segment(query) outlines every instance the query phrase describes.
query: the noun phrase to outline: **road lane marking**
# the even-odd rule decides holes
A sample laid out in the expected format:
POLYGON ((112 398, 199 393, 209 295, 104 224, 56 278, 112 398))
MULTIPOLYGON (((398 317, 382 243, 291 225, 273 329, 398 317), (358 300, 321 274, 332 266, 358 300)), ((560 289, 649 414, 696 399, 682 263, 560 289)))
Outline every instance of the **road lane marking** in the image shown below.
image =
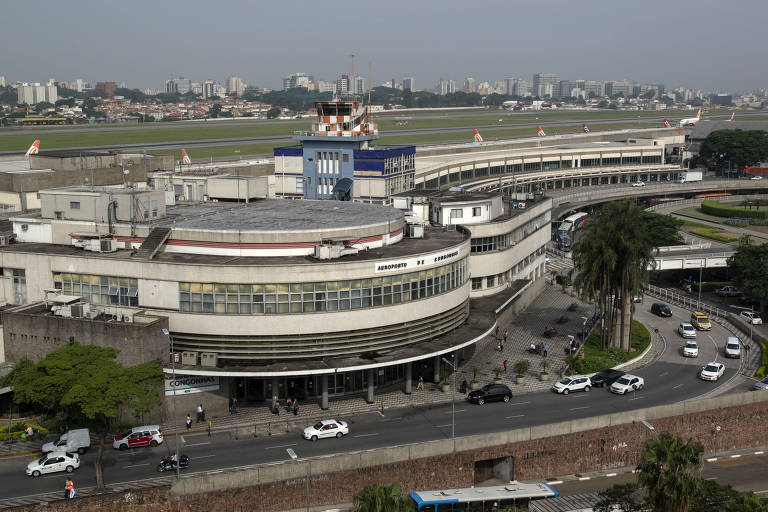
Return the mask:
POLYGON ((529 402, 531 401, 528 401, 524 402, 520 402, 509 404, 512 405, 523 405, 531 403, 529 402))
POLYGON ((209 454, 207 455, 200 455, 193 457, 196 459, 207 458, 211 457, 215 457, 217 455, 215 454, 209 454))
POLYGON ((660 374, 659 373, 659 377, 663 377, 667 375, 668 375, 669 372, 664 372, 660 374))
POLYGON ((203 443, 199 443, 187 444, 186 447, 190 447, 207 445, 212 444, 209 442, 201 442, 203 443))
POLYGON ((378 433, 370 433, 366 434, 362 434, 356 435, 351 436, 354 438, 367 437, 372 436, 376 436, 380 434, 378 433))
POLYGON ((613 477, 617 476, 617 473, 610 473, 605 475, 607 477, 613 477))
POLYGON ((680 383, 682 384, 679 384, 673 387, 672 389, 676 389, 683 386, 685 384, 680 383))
POLYGON ((556 480, 554 481, 550 481, 546 483, 550 485, 556 485, 561 484, 564 482, 560 480, 556 480))
POLYGON ((129 468, 145 466, 149 466, 151 464, 149 463, 145 463, 143 464, 138 464, 123 466, 123 468, 129 468))
POLYGON ((644 396, 637 396, 629 399, 630 401, 644 398, 644 396))
POLYGON ((451 424, 446 424, 444 425, 436 425, 437 428, 443 428, 450 427, 453 425, 451 424))
POLYGON ((731 455, 730 458, 737 458, 741 457, 741 454, 733 454, 735 455, 731 455))
POLYGON ((505 417, 505 419, 509 419, 522 417, 526 416, 523 414, 519 414, 521 415, 517 415, 509 416, 505 417))
POLYGON ((717 479, 717 477, 707 477, 709 478, 705 478, 705 480, 713 481, 717 479))
POLYGON ((281 445, 275 446, 265 447, 265 449, 269 449, 286 448, 290 447, 297 446, 297 443, 292 443, 294 444, 285 445, 281 445))
POLYGON ((714 462, 718 460, 718 458, 716 457, 712 457, 714 458, 709 458, 705 459, 707 463, 708 462, 714 462))
POLYGON ((589 480, 592 478, 588 476, 586 477, 579 477, 578 480, 580 481, 584 481, 589 480))
POLYGON ((573 411, 583 409, 589 408, 589 406, 583 406, 581 407, 572 408, 569 410, 573 411))
POLYGON ((758 451, 754 452, 754 455, 761 455, 765 453, 764 451, 758 451))
POLYGON ((465 412, 465 410, 463 409, 458 409, 460 410, 450 411, 445 411, 444 414, 450 414, 454 413, 465 412))

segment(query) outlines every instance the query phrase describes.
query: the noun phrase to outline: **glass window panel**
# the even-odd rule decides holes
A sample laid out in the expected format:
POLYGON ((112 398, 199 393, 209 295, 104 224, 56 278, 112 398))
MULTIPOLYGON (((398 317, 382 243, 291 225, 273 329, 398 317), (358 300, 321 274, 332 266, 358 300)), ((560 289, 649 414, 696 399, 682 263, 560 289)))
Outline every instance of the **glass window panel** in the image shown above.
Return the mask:
POLYGON ((302 291, 302 284, 300 283, 290 283, 289 288, 291 293, 298 293, 302 291))
POLYGON ((294 293, 290 294, 290 302, 293 303, 300 302, 302 301, 302 297, 301 293, 294 293))
POLYGON ((202 286, 202 291, 205 292, 209 292, 209 293, 214 291, 214 285, 211 283, 203 283, 202 286))
POLYGON ((392 302, 395 303, 400 303, 401 301, 401 295, 400 293, 396 293, 392 295, 392 302))
POLYGON ((334 311, 338 309, 338 301, 336 300, 329 300, 326 302, 327 306, 327 310, 330 311, 334 311))
POLYGON ((202 304, 200 303, 191 303, 192 308, 191 309, 192 312, 202 312, 202 304))
POLYGON ((370 289, 363 289, 362 292, 363 297, 370 297, 372 293, 372 290, 370 289))
POLYGON ((226 285, 222 284, 215 284, 214 287, 214 291, 217 293, 226 293, 227 289, 226 285))
POLYGON ((189 311, 190 309, 190 303, 185 301, 181 301, 183 302, 180 302, 180 310, 183 311, 189 311))
POLYGON ((350 302, 352 310, 353 309, 361 308, 362 303, 360 298, 352 298, 350 302))
POLYGON ((227 291, 227 293, 232 294, 237 294, 239 288, 237 284, 228 284, 226 285, 227 291))
POLYGON ((352 299, 361 297, 361 290, 352 290, 351 293, 351 297, 354 298, 352 299))
POLYGON ((368 297, 363 297, 362 300, 362 307, 370 307, 371 305, 371 299, 368 297))
POLYGON ((384 295, 383 298, 383 304, 386 305, 392 304, 392 296, 390 295, 384 295))
POLYGON ((350 282, 348 281, 340 281, 339 283, 338 281, 339 290, 349 290, 350 286, 350 282))
POLYGON ((302 302, 292 302, 290 305, 290 311, 293 313, 301 313, 302 311, 302 302))
POLYGON ((329 291, 326 296, 327 296, 328 299, 338 299, 338 292, 333 292, 329 291))
POLYGON ((228 303, 227 306, 227 312, 230 313, 237 313, 239 309, 239 305, 236 303, 228 303))
POLYGON ((252 305, 252 312, 255 313, 264 313, 264 304, 260 303, 257 303, 252 305))
POLYGON ((226 311, 226 304, 222 302, 221 303, 217 302, 215 305, 215 312, 218 313, 225 313, 226 311))
POLYGON ((262 294, 256 294, 252 295, 252 301, 255 303, 259 303, 264 302, 264 295, 262 294))
POLYGON ((272 303, 265 303, 264 306, 264 312, 267 314, 272 314, 276 312, 277 306, 276 304, 272 303))
POLYGON ((287 293, 283 294, 279 294, 278 297, 278 302, 283 303, 288 303, 288 297, 289 297, 287 293))
POLYGON ((314 283, 304 283, 303 286, 303 291, 306 292, 313 292, 314 290, 314 283))
POLYGON ((330 291, 337 291, 339 288, 339 282, 335 281, 329 281, 331 282, 327 282, 327 290, 330 291))
POLYGON ((350 281, 350 289, 354 290, 355 289, 359 289, 361 286, 361 280, 354 280, 350 281))
POLYGON ((326 291, 327 283, 325 282, 318 282, 314 283, 314 289, 316 292, 319 291, 326 291))
POLYGON ((346 299, 350 297, 350 293, 347 289, 347 291, 340 291, 339 294, 339 298, 342 299, 346 299))
POLYGON ((306 312, 313 312, 315 308, 314 309, 315 303, 313 302, 304 302, 303 305, 303 311, 306 312))
POLYGON ((392 282, 392 277, 390 276, 386 276, 382 278, 382 283, 385 284, 391 284, 392 282))
POLYGON ((200 292, 202 291, 202 287, 201 283, 190 283, 190 291, 195 292, 200 292))
POLYGON ((339 309, 342 310, 349 310, 350 308, 350 303, 349 299, 344 299, 346 300, 340 300, 339 303, 339 309))
POLYGON ((247 294, 251 292, 251 286, 249 285, 239 285, 239 293, 243 294, 247 294))
POLYGON ((363 279, 361 284, 362 288, 370 288, 372 285, 372 279, 363 279))
POLYGON ((264 292, 264 285, 257 284, 253 284, 255 285, 252 285, 252 292, 256 294, 259 294, 264 292))
POLYGON ((264 287, 264 292, 268 294, 273 294, 277 291, 276 288, 277 288, 276 285, 272 284, 265 284, 264 287))
POLYGON ((287 303, 281 303, 279 304, 278 305, 278 313, 288 313, 289 311, 289 304, 287 303))
POLYGON ((382 304, 382 297, 380 296, 374 296, 373 299, 373 306, 381 306, 382 304))
POLYGON ((203 303, 202 310, 205 313, 213 313, 214 311, 214 305, 211 303, 203 303))
POLYGON ((276 294, 265 294, 264 298, 264 302, 267 303, 274 303, 277 301, 277 297, 276 294))
POLYGON ((251 304, 249 303, 240 303, 239 306, 239 313, 244 314, 250 314, 251 312, 251 304))
POLYGON ((282 284, 277 284, 277 292, 280 293, 288 293, 289 291, 289 285, 284 283, 280 283, 282 284))
POLYGON ((381 286, 382 284, 382 278, 376 278, 372 279, 372 286, 381 286))

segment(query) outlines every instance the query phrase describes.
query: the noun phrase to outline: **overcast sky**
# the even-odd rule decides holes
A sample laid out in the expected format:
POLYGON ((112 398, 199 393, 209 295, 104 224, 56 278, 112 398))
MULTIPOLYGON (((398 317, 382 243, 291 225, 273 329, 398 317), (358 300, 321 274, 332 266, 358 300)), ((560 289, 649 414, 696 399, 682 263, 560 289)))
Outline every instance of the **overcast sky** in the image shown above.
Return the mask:
POLYGON ((240 76, 247 84, 280 89, 282 76, 299 70, 328 81, 349 70, 348 54, 355 54, 355 73, 366 76, 371 62, 373 84, 414 75, 416 89, 432 88, 440 77, 454 79, 460 89, 465 77, 474 76, 476 83, 514 77, 530 80, 534 72, 554 72, 564 79, 627 80, 711 90, 743 91, 768 87, 765 27, 768 16, 768 0, 677 0, 532 0, 396 0, 351 2, 296 0, 227 1, 195 0, 127 0, 118 2, 99 0, 18 0, 3 2, 0 35, 0 73, 9 81, 75 80, 126 82, 130 87, 163 89, 166 78, 183 76, 197 82, 210 78, 223 82, 228 75, 240 76))

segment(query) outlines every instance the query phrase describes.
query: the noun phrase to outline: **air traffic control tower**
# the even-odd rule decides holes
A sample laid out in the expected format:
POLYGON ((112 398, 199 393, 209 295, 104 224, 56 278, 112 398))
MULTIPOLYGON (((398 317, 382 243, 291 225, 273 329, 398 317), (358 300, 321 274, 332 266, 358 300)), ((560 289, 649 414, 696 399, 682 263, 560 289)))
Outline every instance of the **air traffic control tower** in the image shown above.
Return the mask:
POLYGON ((329 102, 316 102, 317 117, 310 132, 300 132, 293 137, 300 145, 274 148, 276 196, 286 198, 335 199, 334 187, 348 185, 347 195, 353 200, 378 203, 383 203, 390 195, 413 189, 415 166, 415 146, 385 146, 371 147, 370 142, 379 138, 377 125, 369 120, 367 108, 359 101, 336 100, 329 102))

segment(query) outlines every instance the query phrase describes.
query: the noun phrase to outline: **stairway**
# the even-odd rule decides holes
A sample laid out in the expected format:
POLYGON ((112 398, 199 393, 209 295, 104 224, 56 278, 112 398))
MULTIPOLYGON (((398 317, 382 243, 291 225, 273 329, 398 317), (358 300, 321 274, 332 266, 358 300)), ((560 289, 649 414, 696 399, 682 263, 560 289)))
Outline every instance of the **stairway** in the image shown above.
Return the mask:
POLYGON ((142 244, 135 255, 137 258, 148 259, 152 259, 158 251, 162 245, 166 242, 170 235, 172 230, 171 228, 163 227, 155 227, 144 240, 142 244))

